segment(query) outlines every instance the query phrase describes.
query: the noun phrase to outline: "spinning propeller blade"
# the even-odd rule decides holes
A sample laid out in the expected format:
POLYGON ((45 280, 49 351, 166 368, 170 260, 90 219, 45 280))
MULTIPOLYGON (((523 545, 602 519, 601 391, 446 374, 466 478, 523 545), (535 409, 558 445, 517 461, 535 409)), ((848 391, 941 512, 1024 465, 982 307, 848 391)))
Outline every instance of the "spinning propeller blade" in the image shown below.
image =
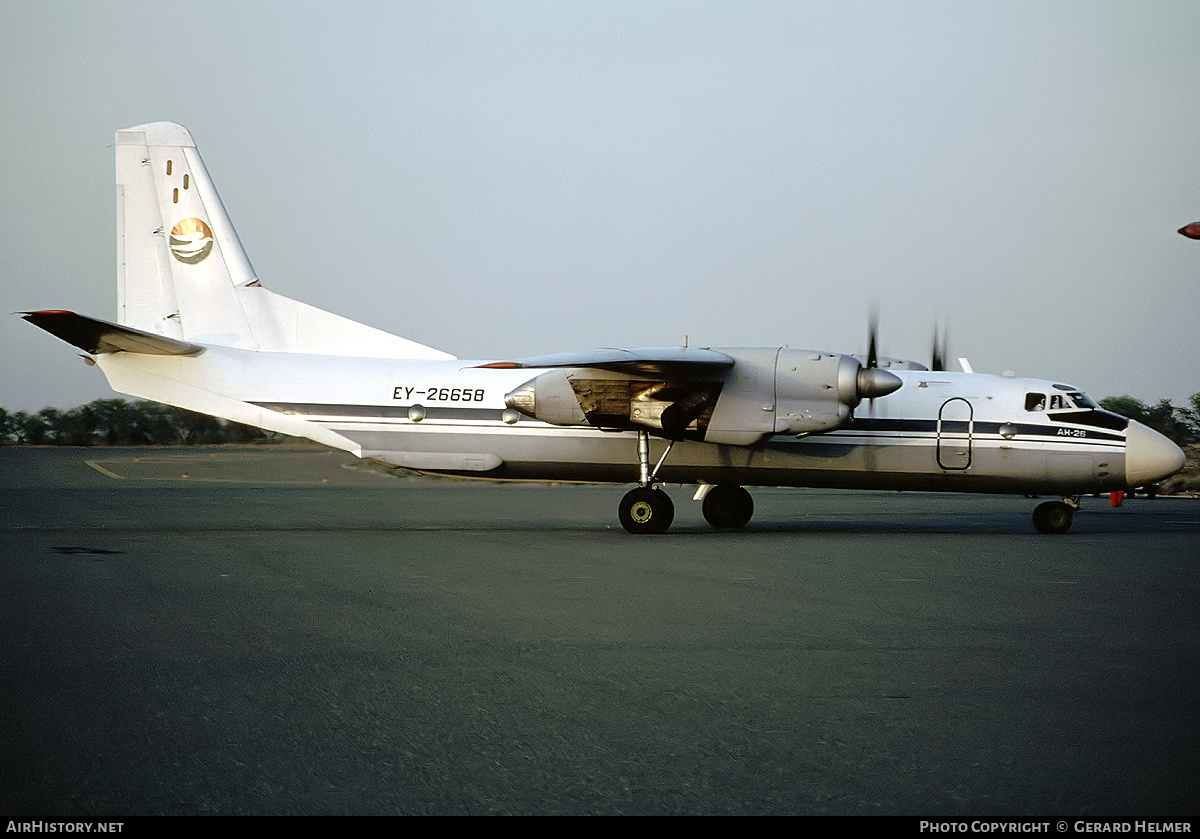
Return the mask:
POLYGON ((946 366, 948 354, 946 332, 935 324, 931 356, 931 362, 930 369, 934 371, 943 371, 947 369, 946 366))
POLYGON ((872 308, 869 318, 869 343, 866 368, 871 369, 878 367, 877 337, 878 333, 878 313, 876 309, 872 308))

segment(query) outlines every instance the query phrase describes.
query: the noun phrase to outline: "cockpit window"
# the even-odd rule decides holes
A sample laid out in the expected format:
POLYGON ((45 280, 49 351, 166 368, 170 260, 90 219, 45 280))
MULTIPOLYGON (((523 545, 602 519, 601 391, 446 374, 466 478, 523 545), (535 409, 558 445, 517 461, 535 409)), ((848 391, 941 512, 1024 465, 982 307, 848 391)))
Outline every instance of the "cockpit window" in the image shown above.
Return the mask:
POLYGON ((1025 405, 1025 410, 1032 412, 1045 410, 1046 406, 1046 397, 1044 393, 1039 393, 1031 392, 1026 394, 1025 405))
POLYGON ((1050 394, 1049 410, 1095 410, 1100 407, 1083 393, 1078 391, 1073 391, 1067 394, 1050 394))

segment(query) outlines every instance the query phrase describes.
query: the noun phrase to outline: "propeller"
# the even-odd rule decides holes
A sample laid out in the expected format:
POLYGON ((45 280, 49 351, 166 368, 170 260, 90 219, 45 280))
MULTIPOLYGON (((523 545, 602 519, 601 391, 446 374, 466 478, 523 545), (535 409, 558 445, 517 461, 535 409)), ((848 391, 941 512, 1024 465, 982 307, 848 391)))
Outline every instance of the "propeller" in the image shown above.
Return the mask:
POLYGON ((935 323, 931 355, 931 365, 930 369, 933 371, 943 371, 947 369, 948 344, 946 332, 935 323))
POLYGON ((858 398, 868 398, 872 415, 874 411, 874 400, 878 397, 888 395, 901 387, 903 381, 892 372, 878 368, 878 313, 873 307, 869 317, 869 339, 866 363, 858 372, 856 381, 858 398))
POLYGON ((869 315, 869 341, 866 368, 871 369, 878 367, 877 341, 878 331, 878 310, 873 306, 869 315))
MULTIPOLYGON (((868 412, 871 422, 875 420, 875 399, 879 396, 887 395, 900 387, 903 382, 894 374, 878 368, 878 308, 872 305, 868 319, 869 336, 866 366, 859 370, 857 378, 857 388, 860 397, 868 397, 868 412)), ((864 466, 867 471, 874 472, 877 468, 877 448, 873 445, 868 445, 862 448, 864 466)))

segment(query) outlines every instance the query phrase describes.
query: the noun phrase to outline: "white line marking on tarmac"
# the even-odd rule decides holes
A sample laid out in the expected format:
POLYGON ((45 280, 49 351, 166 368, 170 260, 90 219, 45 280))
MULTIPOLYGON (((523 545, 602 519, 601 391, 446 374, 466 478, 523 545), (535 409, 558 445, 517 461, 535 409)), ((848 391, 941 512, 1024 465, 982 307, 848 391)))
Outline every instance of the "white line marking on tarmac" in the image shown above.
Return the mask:
POLYGON ((88 459, 85 464, 105 475, 114 479, 123 480, 123 476, 115 473, 99 465, 99 463, 88 459))

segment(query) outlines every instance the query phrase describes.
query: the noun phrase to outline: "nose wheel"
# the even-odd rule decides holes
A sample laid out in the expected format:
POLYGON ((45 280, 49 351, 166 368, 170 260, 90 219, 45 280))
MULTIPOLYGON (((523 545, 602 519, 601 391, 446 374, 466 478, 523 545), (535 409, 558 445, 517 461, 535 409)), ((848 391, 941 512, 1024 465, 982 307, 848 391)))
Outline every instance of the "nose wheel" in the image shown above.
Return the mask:
POLYGON ((1069 531, 1073 521, 1073 514, 1078 505, 1065 499, 1061 501, 1054 501, 1042 503, 1035 508, 1033 515, 1033 522, 1035 527, 1039 532, 1047 534, 1063 534, 1069 531))

